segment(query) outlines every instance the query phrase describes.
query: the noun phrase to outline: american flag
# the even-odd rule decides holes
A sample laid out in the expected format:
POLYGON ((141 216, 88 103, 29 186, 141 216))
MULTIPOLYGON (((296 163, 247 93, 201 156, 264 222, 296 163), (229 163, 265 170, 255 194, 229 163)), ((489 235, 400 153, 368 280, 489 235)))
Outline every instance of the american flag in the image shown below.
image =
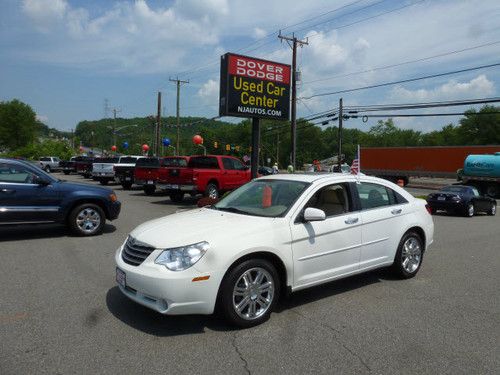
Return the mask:
POLYGON ((359 174, 360 172, 360 148, 358 144, 357 152, 357 156, 353 161, 351 167, 351 174, 359 174))

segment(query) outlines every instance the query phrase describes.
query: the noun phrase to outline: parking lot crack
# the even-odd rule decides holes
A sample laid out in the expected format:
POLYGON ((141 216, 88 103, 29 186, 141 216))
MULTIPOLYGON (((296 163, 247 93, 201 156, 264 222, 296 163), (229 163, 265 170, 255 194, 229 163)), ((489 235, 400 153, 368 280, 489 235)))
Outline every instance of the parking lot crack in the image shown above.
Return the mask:
POLYGON ((238 346, 236 341, 237 337, 236 331, 232 338, 231 343, 233 347, 238 355, 240 359, 243 363, 245 371, 250 375, 251 373, 248 367, 248 363, 246 359, 245 359, 238 346))
POLYGON ((343 342, 341 341, 340 336, 341 332, 333 327, 327 324, 322 322, 314 321, 313 320, 294 309, 289 309, 297 315, 314 323, 325 328, 334 333, 333 336, 336 341, 348 352, 353 356, 366 368, 368 372, 371 372, 372 370, 359 354, 350 348, 343 342))

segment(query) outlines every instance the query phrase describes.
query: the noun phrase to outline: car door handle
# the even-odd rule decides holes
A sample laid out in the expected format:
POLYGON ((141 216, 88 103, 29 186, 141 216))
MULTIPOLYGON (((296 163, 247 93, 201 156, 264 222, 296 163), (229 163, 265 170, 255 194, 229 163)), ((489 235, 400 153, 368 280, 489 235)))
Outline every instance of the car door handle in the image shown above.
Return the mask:
POLYGON ((347 218, 345 221, 346 224, 354 224, 358 222, 359 220, 359 218, 354 218, 350 217, 352 218, 347 218))
POLYGON ((11 194, 15 193, 15 190, 9 189, 0 189, 0 193, 7 194, 11 194))
POLYGON ((397 215, 401 213, 402 211, 402 209, 394 209, 390 212, 394 215, 397 215))

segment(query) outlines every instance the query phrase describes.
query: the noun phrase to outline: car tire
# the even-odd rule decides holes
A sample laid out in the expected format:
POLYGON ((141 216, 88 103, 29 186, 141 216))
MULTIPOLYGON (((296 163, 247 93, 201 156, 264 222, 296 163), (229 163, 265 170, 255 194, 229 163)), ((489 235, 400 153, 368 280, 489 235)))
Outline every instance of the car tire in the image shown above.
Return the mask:
POLYGON ((143 189, 145 194, 150 196, 154 194, 156 189, 156 186, 152 185, 145 185, 143 189))
POLYGON ((205 192, 205 196, 209 197, 213 199, 218 199, 219 197, 219 191, 217 185, 214 183, 209 183, 206 187, 205 192))
POLYGON ((92 236, 102 233, 106 219, 105 214, 102 208, 95 204, 89 203, 84 203, 74 208, 68 216, 68 224, 73 233, 78 236, 92 236))
POLYGON ((469 217, 473 217, 475 213, 475 208, 473 204, 472 203, 468 203, 465 210, 465 216, 469 217))
POLYGON ((492 216, 496 215, 496 203, 493 203, 492 201, 491 206, 487 213, 488 215, 492 216))
POLYGON ((100 181, 99 179, 99 183, 102 185, 107 185, 109 181, 105 179, 101 179, 100 181))
POLYGON ((399 243, 392 268, 393 272, 399 277, 403 279, 408 279, 414 277, 420 269, 423 260, 424 250, 424 245, 422 239, 418 233, 410 231, 404 235, 399 243))
POLYGON ((65 171, 63 172, 65 175, 69 175, 71 173, 69 171, 65 171))
POLYGON ((273 264, 264 259, 249 259, 237 265, 228 272, 222 281, 220 295, 220 307, 226 318, 232 324, 244 328, 246 328, 258 325, 268 320, 273 309, 279 298, 280 292, 280 282, 278 273, 273 264))
POLYGON ((49 167, 48 165, 44 167, 44 171, 48 173, 51 173, 51 170, 50 165, 49 167))
POLYGON ((126 183, 122 183, 121 185, 124 190, 130 190, 132 186, 132 183, 128 182, 126 183))
POLYGON ((170 200, 175 203, 180 203, 182 202, 184 197, 184 193, 180 192, 178 192, 170 194, 170 200))

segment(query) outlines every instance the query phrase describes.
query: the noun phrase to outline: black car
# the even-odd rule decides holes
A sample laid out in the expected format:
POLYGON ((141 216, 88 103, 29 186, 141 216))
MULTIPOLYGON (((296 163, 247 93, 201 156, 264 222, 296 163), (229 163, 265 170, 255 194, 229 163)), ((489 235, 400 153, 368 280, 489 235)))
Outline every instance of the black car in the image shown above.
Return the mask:
POLYGON ((17 160, 0 158, 0 225, 11 224, 28 224, 59 223, 66 224, 76 235, 89 236, 101 233, 107 220, 114 220, 119 216, 121 205, 112 189, 92 185, 67 182, 53 177, 39 168, 27 162, 17 160))
POLYGON ((262 176, 265 176, 274 174, 274 172, 272 168, 265 166, 260 166, 258 169, 258 174, 262 176))
POLYGON ((451 185, 443 188, 437 193, 428 194, 427 201, 433 214, 437 211, 444 211, 471 217, 477 212, 484 212, 490 215, 495 215, 496 211, 496 200, 487 196, 480 196, 478 189, 472 186, 458 185, 451 185))

